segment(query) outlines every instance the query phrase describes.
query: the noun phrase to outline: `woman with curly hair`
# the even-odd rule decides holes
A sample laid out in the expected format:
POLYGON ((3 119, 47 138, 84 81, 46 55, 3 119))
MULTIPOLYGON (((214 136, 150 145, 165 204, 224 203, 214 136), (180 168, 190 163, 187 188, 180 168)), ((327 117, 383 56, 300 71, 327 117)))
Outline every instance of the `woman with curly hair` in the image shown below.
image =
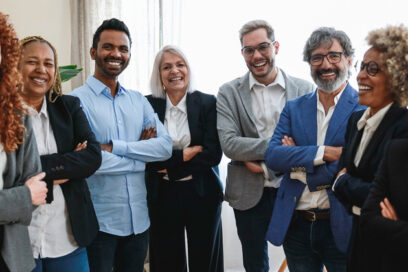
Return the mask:
POLYGON ((39 36, 32 36, 21 40, 21 58, 19 64, 23 80, 22 96, 33 122, 33 127, 43 170, 46 174, 45 180, 48 188, 47 203, 35 210, 29 228, 30 239, 36 266, 33 271, 62 272, 68 271, 85 272, 89 271, 88 259, 85 247, 95 238, 99 228, 89 191, 85 178, 89 177, 99 168, 101 161, 100 145, 96 140, 77 97, 63 95, 58 67, 57 54, 51 43, 39 36))
POLYGON ((376 261, 380 260, 376 256, 377 252, 372 251, 371 241, 365 241, 360 230, 360 210, 366 200, 374 180, 378 173, 379 165, 384 153, 384 148, 391 139, 408 137, 408 117, 407 113, 408 83, 407 79, 408 65, 408 43, 407 29, 401 26, 397 27, 390 27, 372 31, 367 38, 368 43, 371 47, 367 50, 361 63, 357 79, 359 90, 359 103, 369 108, 352 114, 349 120, 346 133, 346 140, 339 163, 340 171, 333 185, 333 190, 335 194, 353 216, 353 227, 350 246, 348 267, 348 271, 374 271, 378 266, 376 261))
MULTIPOLYGON (((374 182, 363 208, 361 218, 361 232, 364 239, 368 244, 372 251, 378 253, 365 261, 376 260, 378 265, 371 267, 369 271, 407 271, 408 233, 408 184, 407 180, 408 172, 408 139, 391 140, 384 152, 384 157, 377 176, 374 182)), ((406 105, 408 86, 408 28, 403 26, 389 27, 372 32, 368 39, 378 45, 380 51, 385 53, 382 58, 387 64, 392 75, 389 81, 394 90, 393 94, 400 99, 401 105, 406 105)))
POLYGON ((1 253, 0 258, 0 271, 30 271, 34 266, 27 226, 29 225, 31 219, 33 207, 39 205, 44 204, 47 190, 45 183, 40 180, 45 177, 44 173, 33 175, 40 172, 41 168, 39 157, 29 120, 25 115, 17 88, 20 79, 17 69, 19 54, 19 43, 12 25, 7 22, 8 17, 0 12, 0 121, 0 240, 1 253))

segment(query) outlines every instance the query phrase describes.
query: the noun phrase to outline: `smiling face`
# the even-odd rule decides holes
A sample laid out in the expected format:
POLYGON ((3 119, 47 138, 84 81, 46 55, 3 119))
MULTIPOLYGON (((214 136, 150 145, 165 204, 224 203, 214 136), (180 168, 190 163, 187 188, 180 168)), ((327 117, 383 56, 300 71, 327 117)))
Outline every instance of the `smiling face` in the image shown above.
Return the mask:
POLYGON ((359 87, 359 103, 367 106, 371 108, 371 115, 375 114, 379 110, 387 105, 393 101, 391 93, 387 88, 387 77, 385 73, 385 68, 380 58, 380 52, 374 48, 370 48, 364 55, 363 63, 375 62, 379 65, 380 71, 374 76, 370 76, 365 69, 362 70, 358 73, 357 80, 359 87))
MULTIPOLYGON (((278 52, 279 47, 279 43, 275 42, 270 48, 267 52, 262 54, 256 49, 252 56, 247 57, 243 55, 247 66, 256 80, 261 83, 267 85, 273 82, 276 76, 277 72, 275 68, 275 56, 278 52)), ((255 47, 262 43, 269 42, 274 42, 267 38, 267 31, 263 28, 259 28, 244 35, 242 39, 242 46, 243 48, 247 46, 255 47)))
POLYGON ((105 79, 116 79, 119 75, 127 66, 129 62, 130 56, 130 42, 128 37, 125 32, 114 30, 104 30, 102 32, 96 49, 92 48, 90 50, 91 57, 95 62, 95 77, 102 80, 105 79))
POLYGON ((22 74, 24 90, 23 95, 29 97, 43 97, 51 88, 55 79, 55 57, 53 51, 47 43, 37 41, 33 41, 26 44, 23 49, 19 66, 22 74))
POLYGON ((165 88, 165 92, 186 92, 189 81, 190 80, 189 75, 189 71, 184 59, 177 55, 173 53, 169 52, 165 52, 163 55, 159 69, 160 69, 160 77, 163 84, 165 88))
MULTIPOLYGON (((345 57, 342 53, 340 62, 336 63, 330 63, 326 57, 323 58, 323 62, 319 65, 315 66, 311 65, 311 75, 318 88, 323 91, 329 93, 333 92, 339 89, 346 81, 348 77, 348 71, 350 67, 351 63, 351 57, 345 57)), ((331 44, 327 42, 323 42, 318 48, 311 52, 311 56, 320 55, 326 55, 330 52, 342 52, 344 51, 337 39, 333 39, 331 44)))

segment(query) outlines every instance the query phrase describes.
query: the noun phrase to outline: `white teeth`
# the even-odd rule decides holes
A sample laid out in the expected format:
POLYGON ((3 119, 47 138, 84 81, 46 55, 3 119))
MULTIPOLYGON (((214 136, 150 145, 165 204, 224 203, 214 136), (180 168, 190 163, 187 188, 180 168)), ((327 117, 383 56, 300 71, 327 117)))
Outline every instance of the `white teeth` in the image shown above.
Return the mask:
POLYGON ((33 78, 33 81, 40 83, 43 83, 47 81, 45 79, 37 78, 33 78))
POLYGON ((370 90, 371 88, 371 87, 363 85, 359 85, 359 90, 370 90))
POLYGON ((263 63, 254 64, 255 67, 260 67, 265 65, 267 63, 265 62, 261 62, 263 63))
POLYGON ((331 76, 336 74, 332 72, 330 73, 324 73, 321 75, 326 76, 331 76))
POLYGON ((175 81, 181 80, 181 77, 176 77, 178 78, 174 78, 170 79, 171 83, 173 81, 175 81))
POLYGON ((118 62, 108 62, 109 65, 119 66, 121 64, 118 62))

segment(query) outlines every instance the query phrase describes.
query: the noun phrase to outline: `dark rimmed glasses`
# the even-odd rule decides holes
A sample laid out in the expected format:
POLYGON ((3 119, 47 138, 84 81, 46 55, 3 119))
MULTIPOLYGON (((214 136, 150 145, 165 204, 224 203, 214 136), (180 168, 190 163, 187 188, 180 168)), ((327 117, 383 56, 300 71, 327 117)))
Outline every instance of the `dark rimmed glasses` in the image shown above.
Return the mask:
POLYGON ((364 63, 362 60, 360 64, 357 62, 355 66, 357 72, 360 72, 364 70, 365 69, 368 75, 372 76, 372 77, 376 76, 377 73, 381 71, 377 62, 373 61, 369 61, 368 63, 364 63))
POLYGON ((241 49, 245 57, 252 57, 254 54, 257 49, 259 53, 264 54, 268 53, 270 48, 271 48, 271 45, 274 45, 275 41, 271 42, 265 42, 261 43, 256 46, 246 46, 241 49))
POLYGON ((343 52, 329 52, 329 53, 324 55, 322 54, 316 54, 311 56, 310 59, 310 64, 313 66, 317 66, 322 64, 325 57, 326 57, 329 63, 332 64, 336 64, 340 62, 341 60, 341 56, 345 53, 343 52))

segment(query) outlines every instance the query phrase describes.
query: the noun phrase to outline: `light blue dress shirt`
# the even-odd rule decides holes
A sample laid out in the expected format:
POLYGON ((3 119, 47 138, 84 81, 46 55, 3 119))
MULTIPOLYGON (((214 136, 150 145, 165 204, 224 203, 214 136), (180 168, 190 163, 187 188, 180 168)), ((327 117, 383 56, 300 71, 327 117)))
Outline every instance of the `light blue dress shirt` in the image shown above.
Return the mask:
POLYGON ((100 231, 120 236, 125 236, 144 232, 150 225, 147 207, 145 180, 145 168, 146 162, 161 161, 168 159, 172 153, 172 140, 147 100, 141 93, 126 89, 119 85, 117 94, 113 98, 109 88, 93 76, 89 76, 84 85, 74 90, 70 95, 76 96, 80 99, 82 107, 86 115, 97 140, 103 144, 113 142, 113 152, 102 151, 102 165, 87 181, 100 227, 100 231), (157 128, 157 137, 146 140, 139 141, 143 129, 152 125, 157 128))

